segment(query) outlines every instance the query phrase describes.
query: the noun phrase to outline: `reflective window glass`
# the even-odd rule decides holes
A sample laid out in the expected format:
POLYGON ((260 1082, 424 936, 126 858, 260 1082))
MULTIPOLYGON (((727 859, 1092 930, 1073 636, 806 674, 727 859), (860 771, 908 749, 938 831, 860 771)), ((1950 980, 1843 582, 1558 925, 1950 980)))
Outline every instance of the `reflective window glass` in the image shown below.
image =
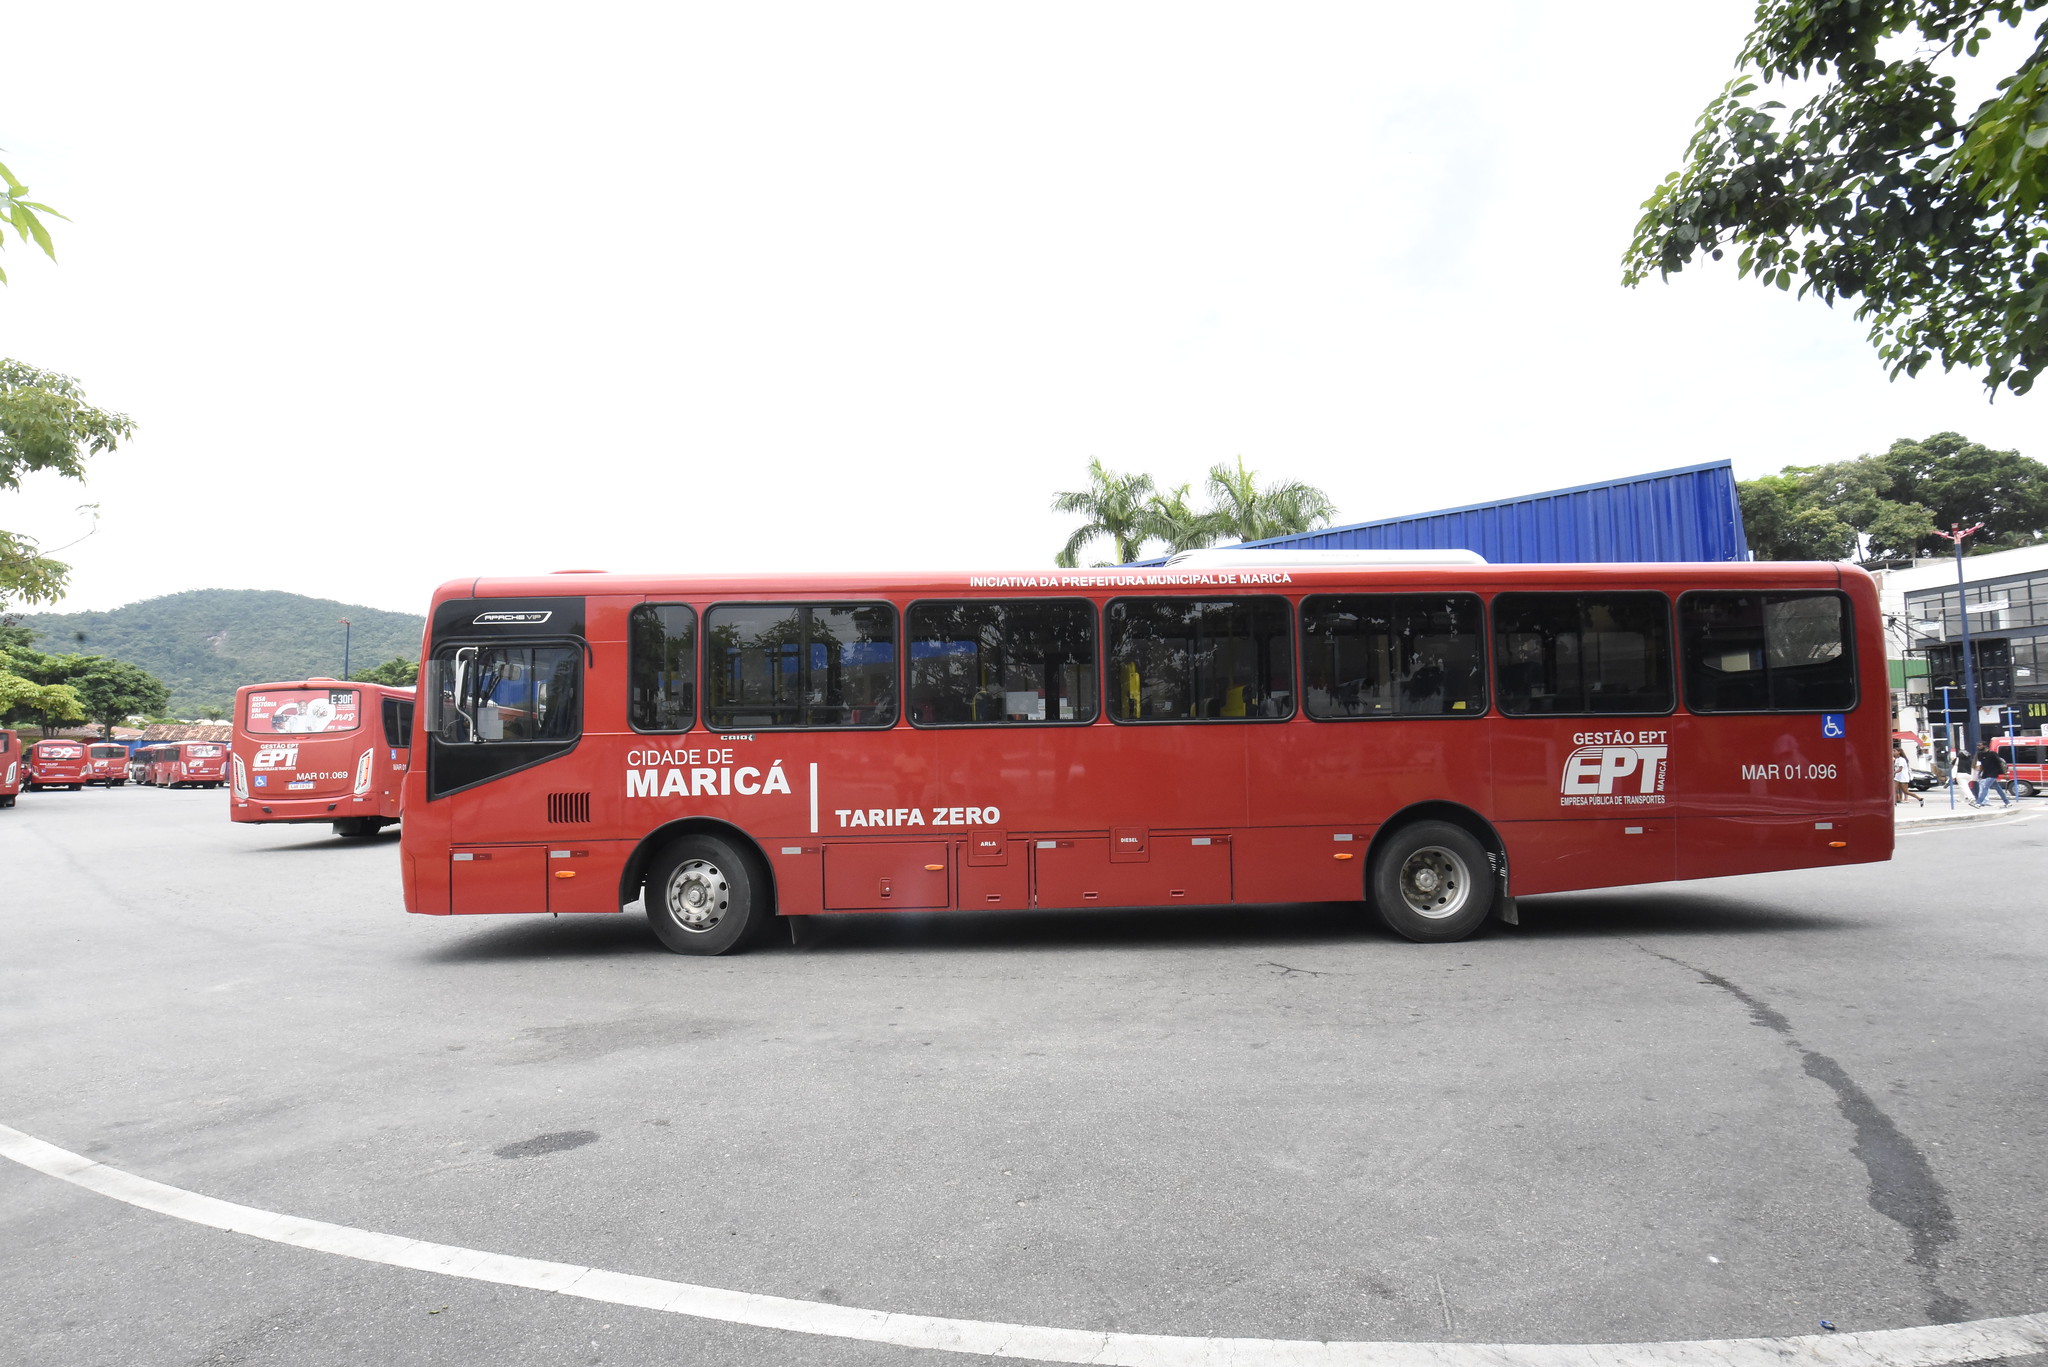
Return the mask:
POLYGON ((1121 722, 1270 719, 1287 717, 1295 710, 1290 605, 1282 598, 1207 599, 1164 597, 1114 600, 1106 612, 1110 714, 1121 722))
POLYGON ((629 618, 629 716, 635 730, 654 732, 678 732, 691 728, 695 713, 695 612, 688 606, 676 604, 647 604, 635 608, 629 618))
POLYGON ((1471 594, 1321 595, 1305 599, 1302 608, 1304 697, 1309 716, 1321 719, 1382 716, 1477 715, 1485 709, 1482 603, 1471 594))
POLYGON ((1665 713, 1674 707, 1668 601, 1658 593, 1503 593, 1493 603, 1497 707, 1514 715, 1608 715, 1665 713))
POLYGON ((715 605, 705 613, 705 721, 715 729, 744 731, 769 728, 882 727, 894 724, 897 711, 896 618, 888 604, 715 605))
POLYGON ((908 613, 907 646, 909 667, 908 712, 915 725, 1091 722, 1098 713, 1095 667, 1095 615, 1091 604, 1083 600, 994 602, 983 600, 914 603, 908 613))
POLYGON ((1855 665, 1847 602, 1838 592, 1692 592, 1681 596, 1680 629, 1684 654, 1686 704, 1693 712, 1846 711, 1856 704, 1855 665))
POLYGON ((434 710, 433 730, 444 743, 460 745, 561 741, 579 736, 581 648, 564 646, 481 645, 448 649, 438 654, 429 687, 434 710))

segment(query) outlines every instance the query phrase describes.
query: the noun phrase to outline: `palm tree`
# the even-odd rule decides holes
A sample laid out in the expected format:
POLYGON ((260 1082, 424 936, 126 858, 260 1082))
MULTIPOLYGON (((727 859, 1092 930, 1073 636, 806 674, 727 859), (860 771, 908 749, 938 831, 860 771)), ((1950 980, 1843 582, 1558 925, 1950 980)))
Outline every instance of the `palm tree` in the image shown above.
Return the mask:
POLYGON ((1166 543, 1169 553, 1208 547, 1227 532, 1227 528, 1214 511, 1196 511, 1189 503, 1189 485, 1183 484, 1164 494, 1154 493, 1147 502, 1143 524, 1144 539, 1156 539, 1166 543))
POLYGON ((1221 522, 1222 534, 1235 536, 1242 543, 1304 532, 1328 523, 1335 515, 1335 505, 1322 490, 1298 481, 1284 481, 1261 491, 1257 486, 1257 472, 1247 470, 1240 455, 1234 467, 1220 463, 1209 471, 1208 488, 1217 505, 1213 514, 1221 522))
POLYGON ((1108 536, 1113 540, 1118 564, 1136 559, 1146 538, 1145 521, 1149 498, 1156 490, 1150 475, 1123 475, 1105 468, 1098 457, 1091 457, 1089 468, 1089 489, 1056 493, 1051 505, 1054 512, 1079 515, 1088 520, 1076 530, 1056 557, 1056 564, 1064 569, 1077 567, 1082 550, 1097 537, 1108 536))

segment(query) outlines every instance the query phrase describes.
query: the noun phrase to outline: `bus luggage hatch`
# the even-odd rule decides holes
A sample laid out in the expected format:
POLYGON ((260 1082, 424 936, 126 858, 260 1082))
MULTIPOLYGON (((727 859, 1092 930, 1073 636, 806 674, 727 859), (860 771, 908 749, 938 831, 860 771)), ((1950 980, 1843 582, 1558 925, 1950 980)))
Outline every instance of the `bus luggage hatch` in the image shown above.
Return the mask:
POLYGON ((848 843, 827 844, 824 856, 824 909, 829 910, 943 909, 950 905, 949 846, 945 841, 848 843))

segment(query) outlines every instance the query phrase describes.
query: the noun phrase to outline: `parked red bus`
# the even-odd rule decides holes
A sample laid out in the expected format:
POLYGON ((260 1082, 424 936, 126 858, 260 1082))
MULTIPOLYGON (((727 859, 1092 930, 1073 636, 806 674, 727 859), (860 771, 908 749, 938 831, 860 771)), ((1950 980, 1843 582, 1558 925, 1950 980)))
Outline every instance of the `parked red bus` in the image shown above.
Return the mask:
POLYGON ((127 782, 130 753, 128 747, 113 743, 89 743, 87 747, 88 777, 85 782, 109 787, 122 786, 127 782))
POLYGON ((316 678, 299 681, 252 685, 238 689, 235 710, 231 819, 237 822, 331 823, 336 836, 366 837, 401 819, 402 781, 409 766, 414 693, 413 689, 316 678))
POLYGON ((130 757, 130 779, 142 786, 153 786, 161 755, 168 747, 162 743, 139 745, 130 757))
POLYGON ((16 799, 22 785, 24 761, 23 748, 16 732, 0 728, 0 808, 10 808, 16 805, 16 799))
POLYGON ((2048 739, 2041 736, 2001 737, 1992 737, 1989 744, 2008 762, 2009 768, 2006 778, 2021 797, 2034 797, 2048 787, 2048 739))
POLYGON ((766 578, 600 575, 450 582, 433 596, 416 739, 425 760, 407 775, 402 861, 406 908, 416 913, 613 912, 643 896, 655 934, 678 953, 721 953, 744 945, 775 914, 1365 901, 1395 932, 1418 941, 1457 941, 1528 894, 1888 859, 1892 850, 1889 714, 1881 620, 1871 577, 1833 564, 1349 566, 1246 553, 1235 568, 766 578))
POLYGON ((81 791, 89 775, 89 764, 84 743, 61 739, 38 740, 27 747, 25 785, 31 791, 54 787, 67 787, 75 791, 81 791))
POLYGON ((160 743, 150 748, 148 783, 165 788, 175 788, 183 786, 217 788, 227 781, 230 747, 226 742, 180 741, 160 743))

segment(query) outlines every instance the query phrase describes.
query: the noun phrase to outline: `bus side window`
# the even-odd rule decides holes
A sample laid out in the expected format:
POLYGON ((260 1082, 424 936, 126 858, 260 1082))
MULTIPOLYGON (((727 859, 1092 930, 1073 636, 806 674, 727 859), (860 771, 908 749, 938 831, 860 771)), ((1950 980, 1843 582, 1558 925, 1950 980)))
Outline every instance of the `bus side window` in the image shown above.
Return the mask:
POLYGON ((705 723, 713 729, 746 731, 775 728, 889 727, 897 716, 896 614, 888 603, 716 605, 705 610, 705 723))
POLYGON ((1855 706, 1857 687, 1847 599, 1835 591, 1805 592, 1693 592, 1682 595, 1679 608, 1687 706, 1693 712, 1846 711, 1855 706))
POLYGON ((1509 715, 1615 715, 1667 713, 1674 707, 1668 600, 1660 593, 1621 592, 1613 593, 1501 593, 1493 601, 1497 706, 1509 715))
POLYGON ((1095 616, 1087 600, 996 601, 964 600, 914 603, 908 611, 908 715, 915 726, 1027 723, 1092 723, 1098 711, 1095 669, 1095 616))
POLYGON ((400 698, 386 697, 382 704, 383 725, 387 746, 396 749, 409 747, 412 727, 414 702, 400 698))
POLYGON ((568 740, 580 735, 580 649, 566 646, 485 645, 446 649, 436 657, 429 692, 435 708, 433 729, 442 741, 452 744, 486 744, 568 740))
POLYGON ((1120 722, 1283 719, 1294 713, 1292 607, 1285 598, 1202 599, 1174 597, 1113 599, 1106 615, 1108 674, 1113 683, 1112 717, 1120 722))
POLYGON ((634 729, 645 732, 680 732, 690 730, 695 718, 695 612, 681 604, 642 604, 630 613, 629 718, 634 729))
POLYGON ((1483 607, 1473 594, 1387 594, 1375 595, 1311 596, 1302 606, 1304 692, 1309 716, 1320 719, 1386 716, 1477 716, 1486 709, 1486 689, 1483 665, 1483 607))

